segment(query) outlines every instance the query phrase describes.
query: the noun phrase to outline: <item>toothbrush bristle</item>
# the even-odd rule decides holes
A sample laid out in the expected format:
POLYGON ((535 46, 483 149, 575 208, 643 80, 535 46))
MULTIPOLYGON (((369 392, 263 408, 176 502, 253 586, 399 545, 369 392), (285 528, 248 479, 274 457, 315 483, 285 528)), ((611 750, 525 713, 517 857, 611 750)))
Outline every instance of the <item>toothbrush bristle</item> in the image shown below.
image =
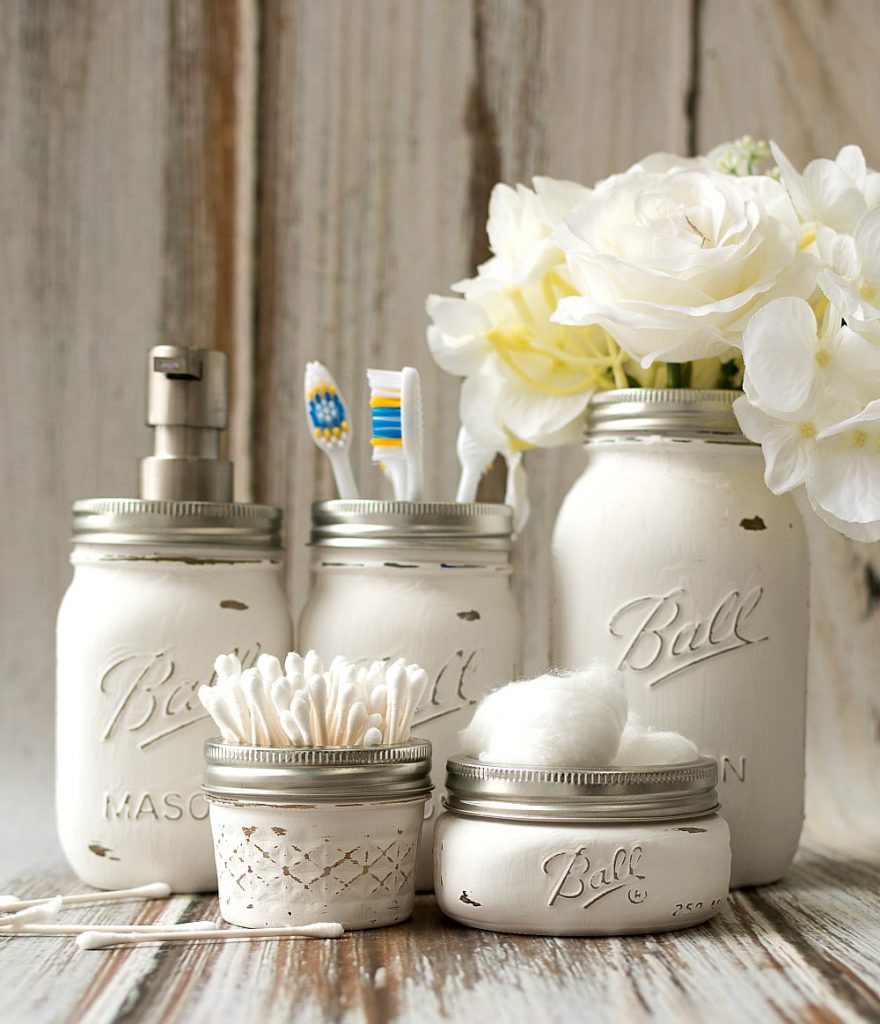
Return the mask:
POLYGON ((350 425, 344 401, 330 373, 318 361, 307 364, 305 393, 307 413, 315 442, 324 448, 343 447, 349 439, 350 425))
POLYGON ((371 445, 373 449, 373 461, 379 461, 390 456, 395 457, 402 452, 401 372, 397 371, 370 370, 367 371, 371 395, 370 404, 372 422, 371 429, 371 445))

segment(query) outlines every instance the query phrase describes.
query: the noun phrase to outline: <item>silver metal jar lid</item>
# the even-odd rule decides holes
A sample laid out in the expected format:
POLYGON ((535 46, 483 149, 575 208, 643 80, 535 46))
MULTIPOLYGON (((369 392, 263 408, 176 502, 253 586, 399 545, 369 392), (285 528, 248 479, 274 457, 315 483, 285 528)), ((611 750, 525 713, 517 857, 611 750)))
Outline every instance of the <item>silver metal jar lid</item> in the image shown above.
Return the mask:
POLYGON ((453 547, 478 550, 510 550, 513 525, 512 509, 507 505, 484 503, 334 500, 312 503, 311 545, 330 547, 397 547, 414 544, 423 547, 453 547))
POLYGON ((298 803, 317 803, 353 800, 359 802, 385 802, 429 795, 431 788, 431 743, 425 740, 414 738, 402 744, 372 747, 273 748, 227 744, 217 740, 207 741, 204 750, 205 756, 204 791, 211 798, 241 802, 281 804, 298 803))
POLYGON ((165 544, 177 545, 224 546, 276 550, 281 547, 282 510, 278 508, 264 505, 235 503, 105 498, 76 501, 73 507, 73 540, 78 543, 130 545, 165 544))
POLYGON ((678 437, 700 438, 713 437, 736 443, 751 443, 743 436, 732 408, 734 402, 743 392, 735 390, 667 389, 663 388, 634 388, 600 392, 594 395, 588 407, 586 425, 588 438, 604 435, 622 435, 673 434, 678 437))
POLYGON ((707 756, 679 765, 585 769, 497 764, 457 755, 447 762, 447 810, 462 816, 531 822, 535 821, 565 823, 606 823, 678 819, 708 815, 717 809, 717 763, 707 756))

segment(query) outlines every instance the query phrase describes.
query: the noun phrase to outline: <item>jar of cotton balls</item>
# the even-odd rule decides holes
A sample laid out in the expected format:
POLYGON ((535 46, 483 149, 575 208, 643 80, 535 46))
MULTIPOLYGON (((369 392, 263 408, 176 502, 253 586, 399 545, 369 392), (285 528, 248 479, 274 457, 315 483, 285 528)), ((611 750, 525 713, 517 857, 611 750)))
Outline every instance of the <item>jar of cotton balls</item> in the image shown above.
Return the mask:
POLYGON ((445 811, 437 821, 434 840, 435 892, 440 909, 465 925, 491 930, 546 935, 618 935, 680 929, 706 921, 724 907, 730 875, 730 843, 728 825, 718 814, 717 767, 713 758, 699 756, 692 742, 676 734, 656 732, 629 716, 621 678, 596 663, 583 672, 513 683, 486 697, 460 740, 466 752, 447 762, 445 811))
MULTIPOLYGON (((302 647, 346 652, 353 660, 366 664, 375 659, 390 661, 401 656, 424 667, 429 677, 428 690, 413 724, 417 731, 431 741, 434 750, 435 786, 440 787, 445 759, 456 750, 456 737, 480 697, 517 674, 521 656, 521 621, 510 591, 512 510, 504 505, 475 503, 339 500, 316 503, 312 510, 313 588, 299 620, 298 635, 302 647)), ((440 810, 436 800, 428 804, 417 883, 420 891, 432 889, 430 849, 434 815, 440 810)))

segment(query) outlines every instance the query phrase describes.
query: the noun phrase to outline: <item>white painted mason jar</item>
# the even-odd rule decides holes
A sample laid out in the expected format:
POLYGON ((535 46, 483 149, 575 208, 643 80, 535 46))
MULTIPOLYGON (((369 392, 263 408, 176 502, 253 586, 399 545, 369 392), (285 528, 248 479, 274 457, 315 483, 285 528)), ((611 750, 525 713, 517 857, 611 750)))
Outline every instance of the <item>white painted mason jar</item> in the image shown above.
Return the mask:
POLYGON ((404 743, 370 748, 273 748, 230 745, 215 741, 205 744, 205 785, 215 846, 220 913, 228 923, 245 927, 278 927, 316 922, 339 922, 347 930, 396 925, 412 914, 415 891, 415 871, 425 804, 430 796, 431 744, 417 738, 404 743))
POLYGON ((806 669, 808 641, 808 552, 801 518, 791 497, 776 497, 764 486, 762 450, 743 439, 731 407, 739 392, 644 389, 595 395, 588 415, 587 468, 563 502, 553 536, 552 654, 555 665, 574 668, 599 655, 625 671, 630 706, 655 727, 682 732, 719 761, 721 809, 732 830, 733 886, 769 883, 784 875, 797 848, 803 818, 806 669))
MULTIPOLYGON (((300 649, 317 649, 326 660, 338 653, 362 661, 403 657, 424 667, 430 683, 413 727, 432 742, 434 753, 434 785, 440 786, 444 762, 457 748, 457 733, 467 724, 472 707, 484 693, 517 677, 521 659, 521 621, 510 591, 512 513, 508 506, 489 504, 336 500, 314 504, 312 512, 313 588, 298 625, 300 649)), ((425 892, 432 888, 431 841, 434 814, 440 809, 436 797, 428 806, 416 887, 425 892)))
POLYGON ((716 764, 711 757, 676 766, 587 770, 561 767, 499 765, 459 756, 448 760, 446 812, 438 818, 434 839, 435 893, 441 910, 460 923, 488 930, 543 935, 619 935, 681 929, 704 922, 719 912, 727 896, 730 868, 729 828, 717 813, 716 764))
POLYGON ((204 741, 217 729, 196 697, 199 685, 211 683, 216 655, 234 650, 247 667, 263 652, 289 651, 292 625, 280 578, 280 510, 264 506, 218 503, 100 499, 78 502, 74 507, 74 577, 60 607, 57 629, 57 821, 62 848, 71 867, 86 883, 102 888, 128 887, 161 879, 180 892, 215 890, 216 879, 207 805, 201 789, 204 741))

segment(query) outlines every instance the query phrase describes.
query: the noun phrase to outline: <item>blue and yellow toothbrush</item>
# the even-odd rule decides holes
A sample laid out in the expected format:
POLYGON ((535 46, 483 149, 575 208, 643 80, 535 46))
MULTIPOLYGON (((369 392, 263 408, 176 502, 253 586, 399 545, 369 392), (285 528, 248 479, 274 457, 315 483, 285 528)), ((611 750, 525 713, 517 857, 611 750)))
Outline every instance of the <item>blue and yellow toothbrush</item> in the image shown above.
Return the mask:
POLYGON ((352 473, 349 452, 352 436, 350 416, 345 401, 332 376, 325 366, 317 361, 307 363, 304 376, 304 391, 305 409, 311 435, 315 444, 329 457, 340 499, 353 499, 359 496, 358 488, 352 473))

